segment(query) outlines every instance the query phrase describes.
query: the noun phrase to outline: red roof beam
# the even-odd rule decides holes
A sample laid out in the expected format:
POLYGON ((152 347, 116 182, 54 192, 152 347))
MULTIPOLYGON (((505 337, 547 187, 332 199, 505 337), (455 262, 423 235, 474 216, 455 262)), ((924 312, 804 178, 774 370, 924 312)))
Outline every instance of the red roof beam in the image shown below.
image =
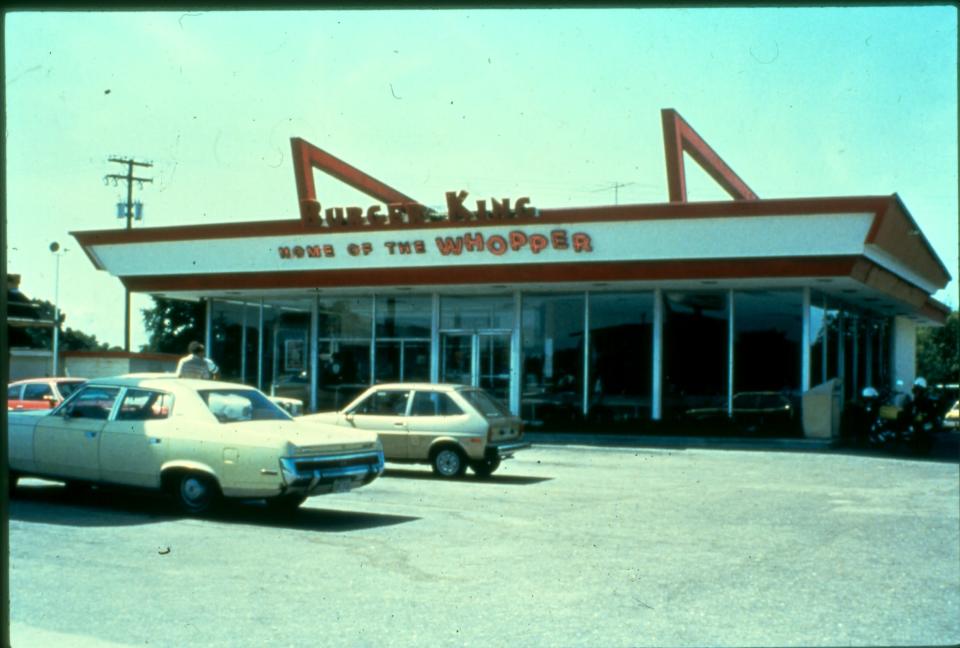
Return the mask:
POLYGON ((687 202, 687 197, 683 153, 687 152, 722 188, 736 200, 757 200, 758 197, 746 184, 694 130, 674 109, 661 109, 666 162, 669 197, 670 202, 687 202))

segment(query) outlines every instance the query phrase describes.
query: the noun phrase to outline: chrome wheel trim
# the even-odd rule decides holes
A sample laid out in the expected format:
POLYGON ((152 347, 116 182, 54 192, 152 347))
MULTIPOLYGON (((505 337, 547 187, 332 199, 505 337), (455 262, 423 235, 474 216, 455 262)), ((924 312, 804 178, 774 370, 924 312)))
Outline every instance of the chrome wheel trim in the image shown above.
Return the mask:
POLYGON ((455 450, 449 449, 443 449, 438 452, 435 461, 437 470, 442 476, 449 477, 456 475, 459 471, 462 463, 459 455, 455 450))
POLYGON ((203 478, 192 475, 182 478, 180 485, 180 492, 181 498, 185 505, 191 509, 200 509, 204 508, 210 499, 210 487, 203 478))

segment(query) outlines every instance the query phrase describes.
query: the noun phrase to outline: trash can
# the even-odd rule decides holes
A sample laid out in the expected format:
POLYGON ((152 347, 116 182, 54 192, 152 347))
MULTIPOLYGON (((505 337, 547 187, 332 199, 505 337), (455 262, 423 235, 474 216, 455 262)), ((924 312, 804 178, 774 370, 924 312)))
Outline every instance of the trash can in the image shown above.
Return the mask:
POLYGON ((839 379, 834 378, 812 388, 802 395, 802 422, 805 437, 833 439, 838 437, 840 426, 841 404, 841 385, 839 379))

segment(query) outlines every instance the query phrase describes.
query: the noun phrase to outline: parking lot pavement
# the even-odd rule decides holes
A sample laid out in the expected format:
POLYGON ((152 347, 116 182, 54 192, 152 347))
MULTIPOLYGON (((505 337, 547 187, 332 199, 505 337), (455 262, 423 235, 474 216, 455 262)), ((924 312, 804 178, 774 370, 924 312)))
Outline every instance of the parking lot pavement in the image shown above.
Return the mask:
POLYGON ((69 493, 58 484, 28 479, 11 502, 10 538, 11 632, 13 646, 137 646, 477 646, 906 645, 955 644, 960 638, 960 482, 956 463, 825 452, 536 445, 505 464, 490 480, 434 478, 427 468, 388 465, 387 475, 370 486, 348 494, 314 497, 294 517, 271 517, 261 504, 235 505, 209 520, 177 517, 165 500, 124 492, 69 493))

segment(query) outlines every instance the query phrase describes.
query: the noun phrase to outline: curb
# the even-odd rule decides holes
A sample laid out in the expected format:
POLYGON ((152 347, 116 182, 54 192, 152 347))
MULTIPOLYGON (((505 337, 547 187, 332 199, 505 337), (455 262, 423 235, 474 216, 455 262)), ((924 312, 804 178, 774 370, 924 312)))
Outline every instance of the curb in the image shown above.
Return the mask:
POLYGON ((808 451, 824 451, 836 449, 839 441, 832 439, 748 438, 738 437, 704 437, 670 436, 569 434, 558 433, 524 432, 524 439, 534 444, 553 445, 574 445, 624 447, 704 448, 711 449, 801 450, 808 451))

